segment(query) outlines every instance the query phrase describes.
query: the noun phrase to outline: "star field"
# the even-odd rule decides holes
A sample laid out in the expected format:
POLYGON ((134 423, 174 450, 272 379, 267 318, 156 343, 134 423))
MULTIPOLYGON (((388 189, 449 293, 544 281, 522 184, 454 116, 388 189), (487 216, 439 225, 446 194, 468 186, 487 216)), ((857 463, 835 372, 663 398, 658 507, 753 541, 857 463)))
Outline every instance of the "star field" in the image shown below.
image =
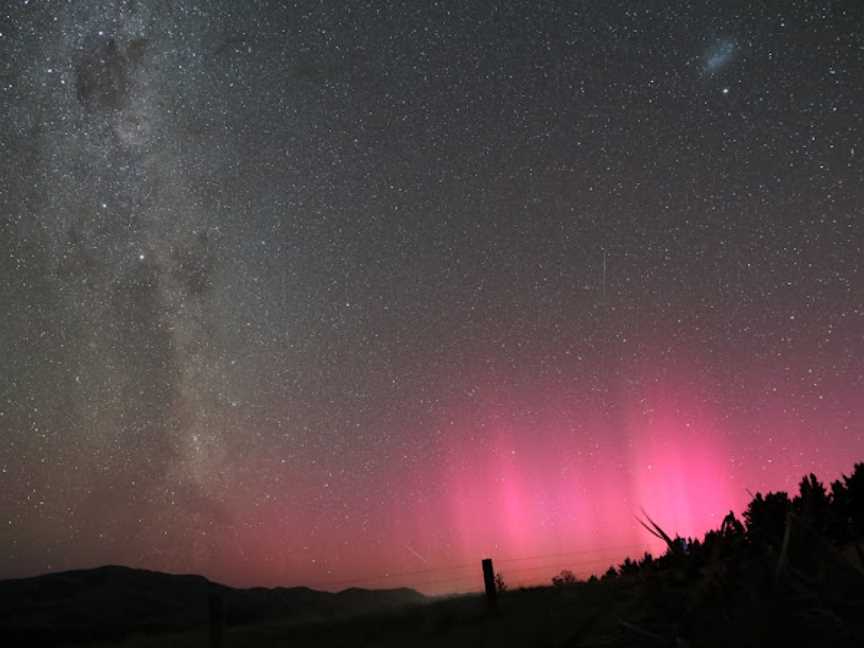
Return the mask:
POLYGON ((864 455, 864 274, 864 74, 864 3, 850 1, 622 3, 180 2, 97 0, 90 2, 8 2, 0 15, 0 578, 109 563, 202 574, 233 584, 318 585, 509 556, 653 546, 632 515, 642 506, 671 531, 698 534, 747 501, 747 491, 792 487, 805 471, 833 480, 864 455))

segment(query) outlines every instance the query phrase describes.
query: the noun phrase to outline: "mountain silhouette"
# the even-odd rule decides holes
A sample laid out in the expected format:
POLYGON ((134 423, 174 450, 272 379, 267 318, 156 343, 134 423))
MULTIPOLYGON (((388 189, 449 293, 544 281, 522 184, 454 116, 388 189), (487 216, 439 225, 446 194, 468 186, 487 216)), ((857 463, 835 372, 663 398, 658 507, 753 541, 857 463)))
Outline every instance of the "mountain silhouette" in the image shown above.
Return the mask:
POLYGON ((318 591, 304 587, 238 589, 215 583, 200 575, 177 575, 120 566, 104 566, 100 568, 53 573, 30 578, 0 581, 0 631, 8 645, 49 646, 94 641, 120 640, 131 635, 183 630, 208 624, 208 600, 215 593, 224 603, 226 625, 237 625, 271 620, 304 622, 335 619, 422 603, 427 598, 412 589, 369 590, 353 588, 336 593, 318 591))

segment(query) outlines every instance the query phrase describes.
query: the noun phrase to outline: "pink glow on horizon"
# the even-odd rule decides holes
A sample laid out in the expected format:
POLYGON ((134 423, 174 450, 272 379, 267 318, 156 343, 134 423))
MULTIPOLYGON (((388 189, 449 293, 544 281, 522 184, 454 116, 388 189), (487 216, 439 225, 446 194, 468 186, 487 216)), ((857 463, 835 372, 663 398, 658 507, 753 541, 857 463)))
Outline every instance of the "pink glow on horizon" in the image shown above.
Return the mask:
MULTIPOLYGON (((721 416, 722 407, 701 386, 645 372, 602 405, 547 388, 534 391, 485 387, 462 402, 441 408, 441 420, 427 424, 435 441, 428 454, 407 466, 394 461, 380 472, 379 498, 371 501, 335 482, 325 490, 307 474, 295 476, 290 498, 263 506, 223 541, 221 549, 195 569, 237 585, 303 585, 336 590, 351 586, 382 587, 410 586, 430 594, 481 589, 479 560, 490 555, 511 585, 545 583, 562 569, 573 569, 581 578, 649 550, 657 556, 665 547, 636 522, 643 510, 670 534, 696 538, 718 525, 731 509, 739 516, 750 497, 745 490, 792 490, 806 470, 794 462, 807 447, 816 447, 811 436, 775 406, 748 420, 748 425, 774 425, 786 432, 787 452, 774 454, 774 463, 748 462, 749 443, 762 441, 741 434, 742 421, 721 416), (333 500, 319 499, 333 490, 333 500)), ((816 468, 818 476, 827 482, 850 470, 856 458, 840 451, 824 457, 829 472, 816 468)), ((836 425, 853 425, 845 414, 836 416, 836 425)), ((246 505, 239 500, 230 508, 240 510, 246 505)))
POLYGON ((632 445, 628 463, 632 471, 631 493, 638 504, 669 533, 689 537, 699 537, 708 529, 716 527, 729 510, 739 510, 745 504, 744 497, 734 495, 729 480, 730 451, 724 442, 728 432, 721 428, 717 418, 693 401, 681 390, 675 398, 651 397, 644 399, 645 411, 632 413, 627 426, 632 445))
MULTIPOLYGON (((586 560, 597 556, 601 565, 577 570, 586 575, 628 555, 637 556, 644 550, 662 551, 660 544, 639 526, 636 519, 642 508, 670 533, 696 537, 718 524, 730 509, 739 510, 744 498, 734 496, 728 478, 729 453, 721 441, 725 434, 716 419, 679 390, 673 399, 649 393, 635 400, 648 408, 644 411, 631 411, 611 421, 594 411, 590 418, 562 404, 527 418, 507 410, 508 399, 499 395, 451 420, 444 455, 447 459, 434 475, 423 474, 422 481, 433 482, 448 504, 442 518, 426 520, 432 527, 450 530, 452 562, 474 561, 479 556, 513 556, 556 555, 577 549, 586 552, 586 560), (584 431, 592 429, 591 442, 586 443, 584 431), (624 547, 628 550, 610 551, 610 547, 624 547)), ((434 546, 434 540, 419 528, 414 544, 434 546)), ((530 573, 519 579, 531 582, 530 573)), ((548 582, 548 573, 537 579, 548 582)))

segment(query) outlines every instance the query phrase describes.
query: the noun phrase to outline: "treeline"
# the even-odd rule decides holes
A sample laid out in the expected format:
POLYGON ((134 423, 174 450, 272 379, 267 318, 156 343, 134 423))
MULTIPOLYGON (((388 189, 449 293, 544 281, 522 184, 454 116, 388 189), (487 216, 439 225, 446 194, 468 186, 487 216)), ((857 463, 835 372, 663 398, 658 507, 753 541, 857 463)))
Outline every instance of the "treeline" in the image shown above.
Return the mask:
MULTIPOLYGON (((706 533, 703 539, 694 538, 670 537, 661 526, 647 515, 640 522, 648 531, 666 543, 666 552, 658 558, 647 552, 639 559, 626 558, 618 567, 611 566, 601 578, 607 580, 622 575, 634 575, 644 570, 686 566, 697 569, 724 557, 744 554, 782 557, 787 560, 790 543, 794 535, 811 535, 811 541, 830 545, 840 552, 853 551, 860 565, 864 566, 864 551, 857 541, 864 539, 864 463, 856 463, 851 475, 842 477, 831 484, 829 489, 812 473, 801 480, 798 494, 791 500, 786 492, 757 493, 747 506, 741 522, 731 511, 723 520, 720 528, 706 533)), ((552 579, 554 585, 561 586, 577 583, 578 579, 572 571, 566 570, 552 579)), ((589 581, 598 579, 593 575, 589 581)))
POLYGON ((753 496, 740 521, 731 511, 718 529, 709 531, 701 538, 670 537, 660 524, 645 514, 640 523, 666 544, 666 552, 657 558, 649 553, 609 568, 604 575, 580 582, 572 571, 563 571, 552 580, 557 589, 584 600, 626 601, 630 621, 619 620, 622 627, 678 645, 698 646, 864 646, 864 486, 864 463, 857 463, 851 475, 842 477, 827 488, 812 473, 801 480, 797 495, 791 498, 784 491, 753 496))

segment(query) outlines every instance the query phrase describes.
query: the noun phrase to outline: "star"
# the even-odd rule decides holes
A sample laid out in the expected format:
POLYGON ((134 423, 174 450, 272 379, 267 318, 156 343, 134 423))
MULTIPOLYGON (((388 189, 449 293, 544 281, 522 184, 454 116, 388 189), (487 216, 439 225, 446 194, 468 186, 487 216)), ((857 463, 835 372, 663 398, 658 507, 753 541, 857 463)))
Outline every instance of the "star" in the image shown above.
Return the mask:
POLYGON ((767 3, 764 12, 738 12, 731 3, 672 0, 629 11, 623 2, 510 2, 502 12, 472 2, 448 12, 431 3, 356 3, 235 2, 174 3, 102 1, 3 4, 0 77, 0 303, 0 475, 0 578, 103 562, 196 573, 245 585, 321 585, 325 567, 350 578, 403 573, 425 559, 432 570, 472 562, 491 546, 510 557, 639 543, 628 507, 636 503, 693 538, 744 504, 747 489, 778 488, 807 470, 833 480, 861 454, 861 243, 864 233, 861 140, 860 38, 849 13, 816 11, 806 2, 767 3))

